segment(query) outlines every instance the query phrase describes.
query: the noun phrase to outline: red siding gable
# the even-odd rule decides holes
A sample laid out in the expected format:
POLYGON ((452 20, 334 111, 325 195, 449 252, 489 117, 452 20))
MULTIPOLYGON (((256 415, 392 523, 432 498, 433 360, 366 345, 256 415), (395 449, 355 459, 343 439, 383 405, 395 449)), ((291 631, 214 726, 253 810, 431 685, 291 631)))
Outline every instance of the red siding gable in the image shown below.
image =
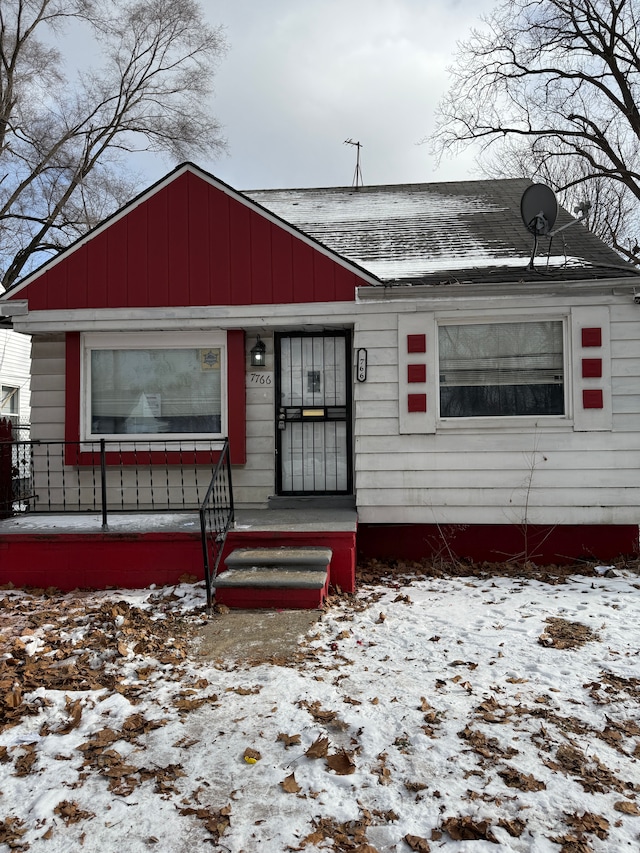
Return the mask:
POLYGON ((55 309, 274 304, 354 300, 355 288, 369 282, 269 215, 215 183, 187 169, 102 227, 68 252, 15 292, 14 298, 29 300, 29 311, 55 309))

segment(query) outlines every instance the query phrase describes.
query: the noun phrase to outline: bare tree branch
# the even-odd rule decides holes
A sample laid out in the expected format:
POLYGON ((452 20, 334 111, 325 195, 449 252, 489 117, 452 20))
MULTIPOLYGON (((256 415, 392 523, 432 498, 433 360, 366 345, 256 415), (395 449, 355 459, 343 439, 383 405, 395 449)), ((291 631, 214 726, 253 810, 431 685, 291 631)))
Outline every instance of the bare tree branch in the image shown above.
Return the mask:
POLYGON ((220 126, 210 112, 214 71, 226 48, 221 28, 211 28, 205 21, 198 0, 0 0, 0 176, 0 277, 5 288, 53 251, 58 251, 125 201, 134 189, 122 159, 134 152, 153 151, 176 161, 200 155, 213 156, 225 148, 220 126), (65 76, 64 49, 72 38, 90 43, 95 62, 88 67, 79 67, 71 81, 65 76))
POLYGON ((637 203, 640 199, 640 9, 638 0, 503 0, 483 22, 483 27, 472 31, 468 39, 460 43, 451 75, 451 87, 439 105, 436 128, 430 142, 438 157, 477 142, 482 156, 489 159, 489 172, 501 161, 520 176, 543 174, 554 189, 579 186, 593 193, 595 205, 602 206, 600 235, 625 256, 637 262, 630 233, 640 229, 637 203))

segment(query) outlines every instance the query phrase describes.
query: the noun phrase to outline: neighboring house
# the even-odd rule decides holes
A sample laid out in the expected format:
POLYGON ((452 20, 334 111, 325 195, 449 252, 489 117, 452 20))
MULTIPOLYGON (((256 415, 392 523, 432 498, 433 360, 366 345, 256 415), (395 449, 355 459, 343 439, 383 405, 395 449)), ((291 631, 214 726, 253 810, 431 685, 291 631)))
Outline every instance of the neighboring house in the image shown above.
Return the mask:
POLYGON ((21 425, 28 425, 30 421, 30 355, 31 341, 27 335, 17 333, 9 329, 0 328, 0 418, 5 418, 11 420, 14 427, 21 425))
MULTIPOLYGON (((551 240, 541 238, 533 270, 529 265, 533 240, 520 219, 520 199, 529 181, 513 180, 350 188, 238 192, 191 164, 183 164, 71 247, 17 284, 0 301, 0 307, 33 341, 32 438, 78 442, 129 437, 229 437, 236 507, 257 510, 276 507, 353 506, 358 512, 358 548, 363 555, 546 559, 607 558, 637 550, 640 488, 640 306, 633 301, 639 274, 578 223, 551 240), (250 366, 255 345, 267 347, 264 366, 250 366)), ((68 469, 82 468, 82 453, 66 457, 68 469)), ((562 210, 556 226, 568 225, 572 218, 562 210)))

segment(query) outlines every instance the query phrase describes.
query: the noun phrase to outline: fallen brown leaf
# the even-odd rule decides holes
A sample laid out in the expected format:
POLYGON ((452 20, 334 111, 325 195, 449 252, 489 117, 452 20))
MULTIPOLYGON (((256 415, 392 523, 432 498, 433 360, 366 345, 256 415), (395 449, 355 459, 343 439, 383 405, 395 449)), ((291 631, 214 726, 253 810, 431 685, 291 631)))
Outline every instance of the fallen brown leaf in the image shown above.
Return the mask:
POLYGON ((327 766, 339 775, 349 775, 354 773, 356 768, 354 759, 353 757, 354 753, 343 749, 335 753, 328 756, 326 760, 327 766))
POLYGON ((76 801, 62 801, 53 809, 54 813, 59 815, 67 826, 71 824, 76 823, 82 820, 90 819, 95 817, 94 813, 81 809, 76 801))
POLYGON ((301 738, 300 734, 290 735, 283 733, 279 733, 276 740, 284 743, 286 749, 293 745, 297 745, 301 743, 301 738))
POLYGON ((618 801, 614 803, 614 809, 620 812, 631 815, 640 815, 640 810, 635 802, 624 800, 626 801, 618 801))
POLYGON ((288 793, 293 793, 297 794, 302 790, 295 779, 294 773, 292 773, 279 783, 284 791, 288 793))
POLYGON ((497 844, 498 842, 491 830, 491 824, 489 820, 475 821, 470 817, 466 816, 457 818, 453 817, 447 819, 442 823, 442 827, 450 836, 453 840, 485 840, 497 844))
POLYGON ((306 750, 305 755, 309 758, 322 758, 328 755, 329 740, 328 738, 319 736, 310 747, 306 750))
POLYGON ((404 840, 410 848, 417 853, 430 853, 430 847, 426 839, 415 835, 408 834, 404 836, 404 840))

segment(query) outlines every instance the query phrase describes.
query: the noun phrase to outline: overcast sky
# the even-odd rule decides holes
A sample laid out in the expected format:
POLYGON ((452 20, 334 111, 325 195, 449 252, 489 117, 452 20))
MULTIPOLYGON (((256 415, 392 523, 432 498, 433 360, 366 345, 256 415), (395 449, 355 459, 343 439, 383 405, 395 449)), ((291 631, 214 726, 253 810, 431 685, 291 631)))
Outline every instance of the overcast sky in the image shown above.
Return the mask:
MULTIPOLYGON (((474 155, 443 161, 439 169, 422 141, 433 128, 434 108, 447 86, 447 66, 451 64, 456 43, 495 5, 495 0, 201 0, 210 22, 225 26, 229 49, 216 74, 214 109, 228 141, 228 155, 199 164, 237 189, 294 187, 351 186, 356 164, 356 148, 343 143, 348 138, 361 142, 361 169, 365 184, 432 182, 473 177, 474 155)), ((169 170, 167 163, 159 160, 151 164, 150 177, 154 180, 169 170)))

